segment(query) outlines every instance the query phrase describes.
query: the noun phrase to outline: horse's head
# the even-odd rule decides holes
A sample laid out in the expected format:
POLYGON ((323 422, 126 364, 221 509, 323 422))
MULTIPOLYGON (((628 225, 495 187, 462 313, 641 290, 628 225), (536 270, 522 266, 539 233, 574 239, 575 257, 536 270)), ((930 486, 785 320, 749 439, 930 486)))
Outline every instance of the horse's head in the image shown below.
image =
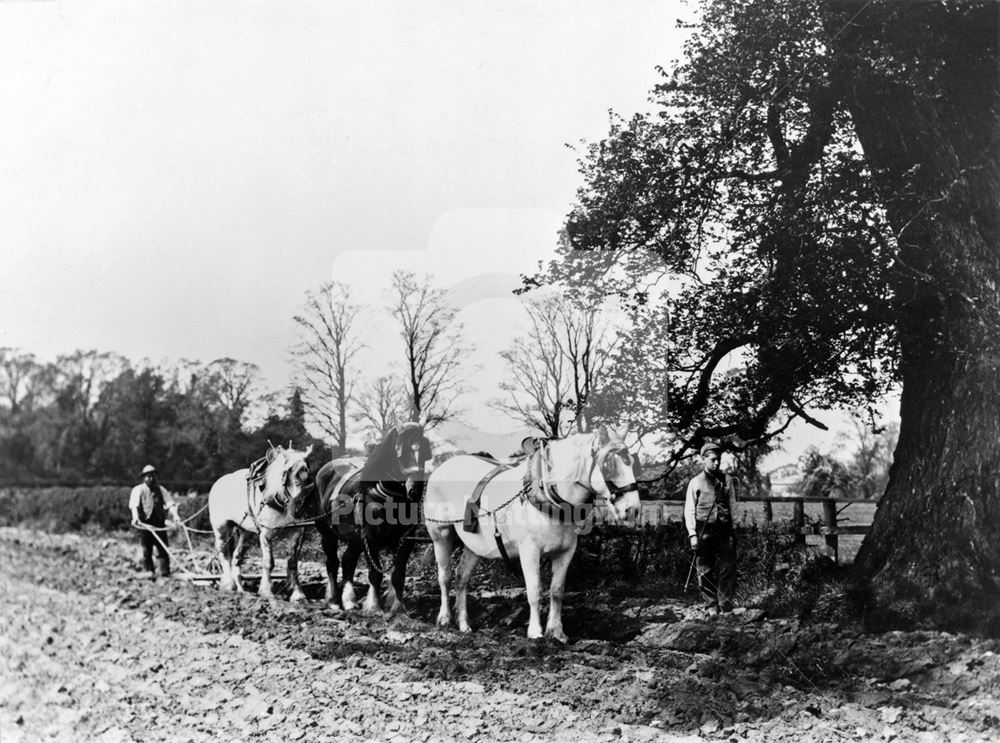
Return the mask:
POLYGON ((637 512, 640 507, 638 487, 633 466, 633 459, 624 442, 625 438, 602 424, 592 438, 591 448, 594 458, 590 478, 591 487, 600 494, 605 495, 615 520, 622 520, 637 512))
POLYGON ((383 438, 369 455, 361 472, 361 480, 365 482, 398 482, 417 481, 423 478, 424 465, 431 457, 431 449, 421 424, 411 422, 389 428, 383 438))
POLYGON ((306 460, 312 451, 312 445, 304 451, 285 448, 279 445, 268 450, 266 457, 267 465, 265 476, 264 492, 270 495, 278 495, 287 502, 294 502, 301 496, 310 483, 310 471, 306 460))
POLYGON ((395 450, 400 469, 405 478, 418 478, 422 476, 425 463, 431 459, 432 455, 430 443, 425 434, 423 423, 409 422, 399 425, 396 430, 397 434, 395 445, 395 450))

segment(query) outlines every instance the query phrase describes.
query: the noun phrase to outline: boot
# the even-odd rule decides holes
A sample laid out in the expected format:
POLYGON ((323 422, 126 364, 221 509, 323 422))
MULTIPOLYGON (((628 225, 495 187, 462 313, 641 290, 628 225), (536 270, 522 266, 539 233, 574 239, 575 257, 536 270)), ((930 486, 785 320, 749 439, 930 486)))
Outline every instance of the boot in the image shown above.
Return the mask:
POLYGON ((157 558, 158 572, 159 576, 164 577, 169 577, 170 573, 169 558, 163 557, 157 558))

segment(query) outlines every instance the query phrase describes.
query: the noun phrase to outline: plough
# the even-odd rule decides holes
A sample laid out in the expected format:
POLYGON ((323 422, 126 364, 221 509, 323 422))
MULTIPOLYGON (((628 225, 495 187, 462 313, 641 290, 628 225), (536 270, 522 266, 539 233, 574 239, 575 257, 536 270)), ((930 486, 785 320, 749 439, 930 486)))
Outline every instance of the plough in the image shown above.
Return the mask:
MULTIPOLYGON (((222 567, 217 549, 213 546, 210 550, 195 549, 191 535, 213 535, 212 531, 201 530, 188 526, 208 505, 184 519, 179 519, 172 522, 168 521, 165 527, 154 527, 143 523, 133 524, 134 528, 150 531, 171 560, 172 576, 199 585, 214 585, 222 580, 222 567), (160 532, 172 532, 179 530, 183 532, 185 550, 171 549, 160 537, 160 532)), ((423 524, 404 538, 419 545, 432 543, 423 524)), ((249 571, 241 576, 243 581, 249 587, 258 585, 260 578, 259 571, 249 571)), ((279 583, 288 580, 287 571, 272 572, 272 581, 279 583)))

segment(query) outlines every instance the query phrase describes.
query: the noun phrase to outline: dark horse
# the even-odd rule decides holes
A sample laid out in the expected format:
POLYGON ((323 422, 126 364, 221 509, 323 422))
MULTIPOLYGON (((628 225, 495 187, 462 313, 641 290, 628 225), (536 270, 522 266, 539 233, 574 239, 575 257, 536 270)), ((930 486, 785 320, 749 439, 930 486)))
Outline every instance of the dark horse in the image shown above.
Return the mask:
POLYGON ((431 458, 431 450, 422 424, 409 422, 390 429, 366 460, 354 459, 336 459, 324 465, 316 475, 316 490, 320 495, 321 516, 316 522, 326 557, 327 579, 326 600, 335 608, 352 609, 356 607, 353 580, 359 557, 363 554, 368 564, 369 588, 363 609, 371 613, 379 608, 384 571, 380 552, 387 550, 394 554, 386 610, 392 614, 404 611, 402 600, 406 563, 413 548, 413 541, 407 538, 420 522, 419 503, 422 496, 424 464, 431 458), (339 597, 337 589, 338 562, 342 565, 343 587, 339 597), (341 539, 347 543, 342 559, 338 561, 338 544, 341 539))

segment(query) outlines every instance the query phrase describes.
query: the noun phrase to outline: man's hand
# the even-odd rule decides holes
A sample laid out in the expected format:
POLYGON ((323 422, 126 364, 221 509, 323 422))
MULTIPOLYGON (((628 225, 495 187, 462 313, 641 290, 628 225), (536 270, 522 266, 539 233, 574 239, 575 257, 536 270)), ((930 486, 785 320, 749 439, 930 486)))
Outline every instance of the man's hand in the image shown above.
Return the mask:
POLYGON ((690 535, 689 540, 691 549, 696 550, 698 546, 699 540, 697 535, 690 535))
POLYGON ((139 519, 135 518, 133 518, 131 522, 131 525, 135 528, 140 528, 140 523, 139 519))

